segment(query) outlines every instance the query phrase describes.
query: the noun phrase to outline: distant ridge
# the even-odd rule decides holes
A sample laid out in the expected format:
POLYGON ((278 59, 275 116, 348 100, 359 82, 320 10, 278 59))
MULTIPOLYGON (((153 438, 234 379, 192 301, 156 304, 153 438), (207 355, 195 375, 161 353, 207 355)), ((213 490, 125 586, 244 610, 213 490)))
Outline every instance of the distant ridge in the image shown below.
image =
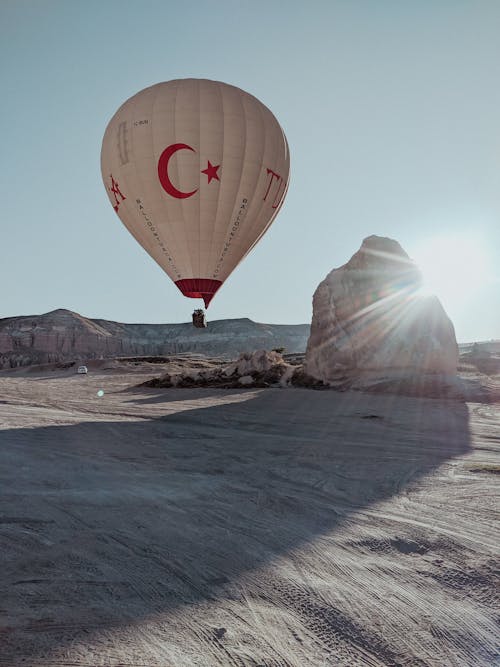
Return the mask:
POLYGON ((310 328, 309 324, 285 325, 258 323, 246 318, 210 321, 208 329, 195 329, 191 323, 169 324, 127 324, 101 319, 87 318, 75 312, 64 309, 58 309, 41 315, 19 316, 0 319, 0 369, 36 364, 126 356, 161 355, 179 353, 197 353, 220 356, 233 357, 244 351, 284 347, 288 353, 301 353, 305 351, 310 328))

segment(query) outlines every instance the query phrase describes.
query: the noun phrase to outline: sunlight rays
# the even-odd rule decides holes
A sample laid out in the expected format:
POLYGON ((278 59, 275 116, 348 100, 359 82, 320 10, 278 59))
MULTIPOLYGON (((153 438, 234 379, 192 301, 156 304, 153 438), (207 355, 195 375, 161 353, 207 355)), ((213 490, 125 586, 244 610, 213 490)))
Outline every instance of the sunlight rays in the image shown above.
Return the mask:
POLYGON ((347 270, 338 289, 338 297, 332 305, 336 315, 329 325, 329 332, 319 346, 325 363, 335 349, 338 382, 342 380, 343 374, 354 370, 365 372, 388 364, 394 370, 416 364, 421 370, 438 368, 442 365, 439 357, 442 340, 453 335, 453 326, 444 313, 440 302, 422 289, 422 276, 418 266, 408 257, 367 248, 358 259, 352 272, 347 270), (379 257, 384 257, 381 264, 379 257))
POLYGON ((482 288, 494 281, 492 264, 487 244, 477 233, 456 233, 436 236, 427 240, 415 249, 414 258, 422 272, 424 281, 422 288, 422 294, 435 294, 445 305, 458 304, 471 297, 482 288))

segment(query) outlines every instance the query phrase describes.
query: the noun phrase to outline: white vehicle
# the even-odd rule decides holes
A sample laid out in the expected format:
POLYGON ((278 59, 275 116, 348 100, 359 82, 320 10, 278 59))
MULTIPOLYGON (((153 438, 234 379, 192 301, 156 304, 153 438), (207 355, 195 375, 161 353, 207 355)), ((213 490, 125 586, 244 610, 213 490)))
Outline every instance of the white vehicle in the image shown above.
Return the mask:
POLYGON ((77 374, 87 374, 88 372, 88 370, 86 366, 79 366, 77 370, 77 374))

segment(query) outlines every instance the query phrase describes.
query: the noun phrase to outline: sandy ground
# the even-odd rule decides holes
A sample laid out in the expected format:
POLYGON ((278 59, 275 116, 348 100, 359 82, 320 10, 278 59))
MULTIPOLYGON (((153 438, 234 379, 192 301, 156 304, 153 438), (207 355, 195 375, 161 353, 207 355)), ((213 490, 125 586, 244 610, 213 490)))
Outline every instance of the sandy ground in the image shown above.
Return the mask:
POLYGON ((0 664, 10 667, 83 666, 127 667, 248 666, 489 666, 500 664, 495 645, 498 629, 494 595, 499 536, 494 513, 500 439, 500 406, 427 399, 299 389, 226 390, 204 389, 126 389, 159 373, 157 368, 130 365, 129 370, 95 368, 87 377, 68 371, 0 373, 0 664))

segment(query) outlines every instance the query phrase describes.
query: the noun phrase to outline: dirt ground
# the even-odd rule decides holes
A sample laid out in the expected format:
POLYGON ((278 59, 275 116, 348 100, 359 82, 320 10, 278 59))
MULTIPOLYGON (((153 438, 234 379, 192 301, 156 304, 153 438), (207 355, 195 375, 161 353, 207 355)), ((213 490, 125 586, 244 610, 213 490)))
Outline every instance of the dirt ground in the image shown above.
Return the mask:
POLYGON ((500 406, 447 400, 299 389, 130 389, 160 371, 151 364, 97 366, 85 377, 70 370, 0 372, 0 664, 10 667, 183 667, 450 666, 490 667, 500 663, 495 644, 498 637, 498 524, 496 520, 500 433, 500 406))

